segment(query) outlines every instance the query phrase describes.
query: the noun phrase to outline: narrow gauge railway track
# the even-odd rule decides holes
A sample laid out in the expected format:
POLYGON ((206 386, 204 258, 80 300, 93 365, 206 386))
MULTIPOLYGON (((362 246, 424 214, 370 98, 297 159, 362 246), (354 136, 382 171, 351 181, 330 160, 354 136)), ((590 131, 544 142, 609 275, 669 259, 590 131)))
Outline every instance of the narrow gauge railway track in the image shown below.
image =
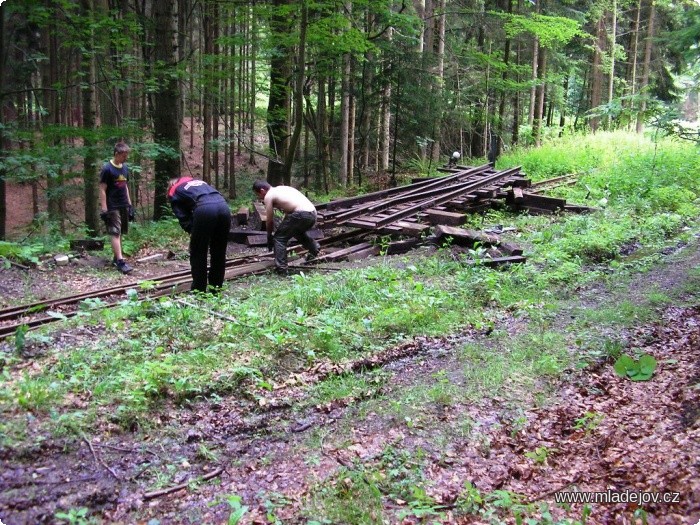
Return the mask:
MULTIPOLYGON (((166 295, 179 293, 189 290, 191 284, 190 271, 181 271, 159 277, 154 280, 135 281, 125 285, 111 287, 45 301, 22 305, 0 310, 0 340, 14 334, 19 327, 26 326, 31 329, 59 320, 75 316, 80 310, 80 304, 84 301, 90 299, 104 299, 106 303, 103 307, 112 307, 116 305, 126 296, 128 290, 136 290, 140 298, 156 298, 166 295), (146 288, 141 286, 145 282, 154 282, 155 284, 146 288)), ((263 272, 275 264, 271 257, 261 260, 261 256, 255 257, 247 257, 227 260, 226 280, 263 272)))
MULTIPOLYGON (((464 206, 456 202, 479 200, 482 194, 487 200, 499 193, 505 194, 505 186, 531 188, 533 192, 565 184, 575 183, 573 176, 562 176, 533 184, 521 174, 519 167, 497 172, 489 165, 474 167, 460 167, 444 176, 359 196, 341 199, 317 206, 321 227, 337 226, 350 227, 350 231, 321 240, 322 247, 326 247, 344 241, 357 241, 371 231, 380 231, 405 219, 415 221, 415 217, 427 210, 445 204, 460 209, 464 206)), ((81 303, 88 299, 103 299, 106 307, 114 306, 127 295, 127 290, 135 290, 139 298, 149 299, 190 290, 191 282, 189 269, 149 280, 149 286, 144 286, 145 281, 138 281, 127 284, 56 299, 8 308, 0 311, 0 340, 12 335, 22 326, 33 328, 58 320, 73 317, 80 311, 81 303)), ((274 266, 272 254, 267 253, 227 260, 225 278, 229 280, 265 272, 274 266)), ((289 250, 302 251, 299 246, 291 246, 289 250)), ((399 229, 406 228, 412 224, 404 224, 399 229)))
POLYGON ((532 193, 538 193, 542 191, 550 190, 559 187, 569 185, 575 185, 578 181, 578 174, 568 174, 566 175, 560 176, 532 183, 532 184, 528 191, 532 193))
MULTIPOLYGON (((46 324, 75 316, 80 310, 80 303, 88 299, 100 298, 105 300, 104 308, 116 306, 127 294, 127 290, 135 290, 141 299, 152 299, 168 295, 189 291, 191 286, 190 270, 183 270, 151 279, 136 281, 123 285, 111 287, 45 301, 11 307, 0 310, 0 340, 15 334, 17 329, 23 326, 33 329, 46 324), (150 283, 148 287, 142 286, 146 282, 150 283)), ((226 263, 225 280, 231 280, 266 272, 274 267, 273 253, 266 253, 228 259, 226 263)), ((342 242, 360 238, 364 232, 350 231, 319 240, 321 245, 325 247, 342 242)), ((289 246, 288 250, 304 253, 299 245, 289 246)))

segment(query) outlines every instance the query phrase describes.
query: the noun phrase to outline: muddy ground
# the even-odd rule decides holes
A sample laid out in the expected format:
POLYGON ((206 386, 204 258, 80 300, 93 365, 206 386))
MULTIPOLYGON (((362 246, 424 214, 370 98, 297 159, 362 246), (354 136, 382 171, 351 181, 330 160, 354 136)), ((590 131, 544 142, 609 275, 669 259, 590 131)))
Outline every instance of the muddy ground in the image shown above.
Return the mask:
MULTIPOLYGON (((340 371, 329 365, 306 370, 275 391, 261 391, 258 399, 223 398, 186 407, 163 407, 152 431, 124 432, 108 425, 78 439, 31 436, 32 445, 6 447, 0 450, 0 520, 7 525, 57 523, 55 511, 87 507, 91 515, 78 523, 161 524, 228 523, 233 508, 226 498, 237 494, 247 509, 239 523, 303 523, 324 518, 315 514, 321 495, 362 494, 363 473, 374 472, 390 477, 398 464, 406 477, 419 465, 421 483, 433 503, 423 519, 416 504, 388 490, 381 495, 384 523, 492 523, 487 515, 465 513, 465 481, 486 495, 506 491, 523 495, 522 504, 548 504, 555 518, 580 518, 584 507, 575 503, 568 512, 554 506, 555 493, 570 490, 592 491, 678 493, 677 502, 644 505, 649 524, 696 524, 700 518, 700 361, 700 303, 691 294, 683 305, 660 309, 657 320, 624 334, 630 345, 656 357, 660 364, 652 381, 635 383, 616 376, 609 361, 567 373, 553 389, 516 404, 500 396, 469 404, 447 395, 410 411, 406 394, 417 385, 431 386, 440 378, 456 389, 466 388, 459 350, 467 341, 488 345, 489 334, 468 329, 447 338, 417 338, 369 360, 348 365, 351 372, 382 371, 386 380, 366 394, 325 405, 308 404, 303 387, 340 371), (587 419, 586 414, 605 414, 601 420, 587 419)), ((684 286, 700 263, 698 244, 669 255, 657 271, 622 289, 588 288, 562 312, 558 321, 564 328, 580 307, 596 308, 612 304, 655 287, 667 290, 684 286)), ((87 289, 104 287, 105 281, 129 279, 97 264, 28 271, 13 268, 2 272, 3 299, 17 302, 23 295, 39 298, 56 294, 57 285, 87 289)), ((635 503, 593 504, 588 523, 643 523, 635 503)), ((138 279, 179 268, 188 263, 177 257, 138 268, 138 279)), ((514 333, 521 328, 514 318, 504 318, 498 329, 514 333)), ((58 342, 81 334, 78 330, 57 336, 58 342)), ((540 523, 555 523, 535 514, 540 523)), ((35 429, 28 415, 28 429, 35 429)))

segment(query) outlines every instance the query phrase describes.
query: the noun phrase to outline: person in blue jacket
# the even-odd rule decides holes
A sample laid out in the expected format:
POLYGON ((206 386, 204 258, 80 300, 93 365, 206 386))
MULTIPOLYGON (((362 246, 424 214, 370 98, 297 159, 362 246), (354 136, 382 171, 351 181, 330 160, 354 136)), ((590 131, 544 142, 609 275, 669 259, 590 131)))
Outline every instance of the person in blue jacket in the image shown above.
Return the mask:
POLYGON ((214 188, 203 181, 188 177, 181 177, 176 179, 171 179, 168 191, 168 199, 174 213, 183 229, 190 234, 190 260, 192 280, 191 290, 219 292, 224 282, 227 243, 231 222, 231 213, 225 198, 214 188), (210 267, 207 273, 207 254, 210 254, 210 267))

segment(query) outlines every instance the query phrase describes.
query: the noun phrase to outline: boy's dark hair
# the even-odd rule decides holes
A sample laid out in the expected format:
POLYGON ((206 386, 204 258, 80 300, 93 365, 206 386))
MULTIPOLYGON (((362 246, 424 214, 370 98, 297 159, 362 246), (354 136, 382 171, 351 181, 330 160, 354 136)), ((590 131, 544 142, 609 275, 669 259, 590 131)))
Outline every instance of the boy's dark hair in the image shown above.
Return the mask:
POLYGON ((129 146, 125 143, 123 142, 119 142, 115 144, 114 149, 114 153, 115 155, 119 153, 128 153, 130 150, 129 146))
POLYGON ((261 190, 267 190, 271 188, 271 186, 267 181, 261 180, 256 180, 253 184, 253 191, 257 193, 261 190))

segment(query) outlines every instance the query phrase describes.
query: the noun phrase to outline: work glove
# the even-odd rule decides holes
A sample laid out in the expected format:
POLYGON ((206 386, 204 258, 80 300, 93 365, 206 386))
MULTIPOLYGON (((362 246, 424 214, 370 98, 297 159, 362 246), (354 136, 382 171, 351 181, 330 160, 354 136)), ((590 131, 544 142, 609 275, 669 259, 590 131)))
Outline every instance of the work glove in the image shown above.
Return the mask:
POLYGON ((128 208, 128 218, 129 222, 134 222, 135 220, 135 211, 132 205, 129 205, 128 208))
POLYGON ((273 235, 268 235, 267 240, 267 248, 269 251, 273 251, 274 249, 274 239, 273 235))
POLYGON ((108 211, 104 210, 100 212, 100 217, 102 221, 106 223, 108 219, 109 216, 108 211))

